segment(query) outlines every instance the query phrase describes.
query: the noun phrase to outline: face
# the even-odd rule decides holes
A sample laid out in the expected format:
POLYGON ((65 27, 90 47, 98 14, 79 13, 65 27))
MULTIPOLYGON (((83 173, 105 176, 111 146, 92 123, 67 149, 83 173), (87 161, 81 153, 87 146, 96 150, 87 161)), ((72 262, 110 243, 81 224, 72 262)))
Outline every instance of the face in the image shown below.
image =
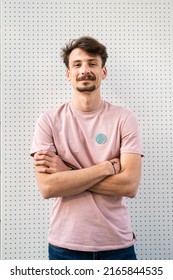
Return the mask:
POLYGON ((71 83, 74 90, 80 92, 92 92, 99 89, 100 88, 101 80, 105 79, 107 74, 106 67, 102 67, 102 61, 100 56, 94 56, 78 48, 75 48, 71 53, 69 57, 69 68, 66 73, 67 78, 71 83))

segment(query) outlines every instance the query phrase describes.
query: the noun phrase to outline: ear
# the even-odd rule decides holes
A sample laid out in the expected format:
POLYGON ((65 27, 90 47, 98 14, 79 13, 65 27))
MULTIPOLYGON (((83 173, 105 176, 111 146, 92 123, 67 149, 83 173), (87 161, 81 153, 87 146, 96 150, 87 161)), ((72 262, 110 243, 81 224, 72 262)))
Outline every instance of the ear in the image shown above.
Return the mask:
POLYGON ((107 75, 107 68, 104 66, 102 69, 102 80, 106 79, 107 75))
POLYGON ((66 72, 66 77, 69 82, 71 79, 70 75, 70 71, 67 67, 66 72))

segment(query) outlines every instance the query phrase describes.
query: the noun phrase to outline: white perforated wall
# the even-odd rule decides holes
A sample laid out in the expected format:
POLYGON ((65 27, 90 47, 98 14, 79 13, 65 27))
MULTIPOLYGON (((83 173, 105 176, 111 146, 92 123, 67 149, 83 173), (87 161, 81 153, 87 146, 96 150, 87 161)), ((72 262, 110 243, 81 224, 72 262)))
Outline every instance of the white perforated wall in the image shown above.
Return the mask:
POLYGON ((2 209, 2 259, 47 259, 47 232, 50 208, 52 201, 43 201, 36 186, 32 161, 29 154, 36 119, 45 110, 56 107, 70 99, 71 90, 65 79, 65 68, 60 58, 60 48, 71 39, 83 35, 91 35, 107 45, 109 56, 107 65, 108 71, 108 77, 103 86, 103 98, 115 104, 123 105, 135 111, 139 120, 143 137, 145 156, 143 160, 143 172, 140 189, 136 198, 128 201, 132 219, 133 229, 137 237, 136 250, 139 259, 173 259, 173 195, 172 118, 172 100, 173 92, 172 73, 173 0, 124 0, 120 1, 110 0, 83 0, 79 1, 38 0, 34 1, 20 0, 2 0, 2 7, 2 108, 2 209))

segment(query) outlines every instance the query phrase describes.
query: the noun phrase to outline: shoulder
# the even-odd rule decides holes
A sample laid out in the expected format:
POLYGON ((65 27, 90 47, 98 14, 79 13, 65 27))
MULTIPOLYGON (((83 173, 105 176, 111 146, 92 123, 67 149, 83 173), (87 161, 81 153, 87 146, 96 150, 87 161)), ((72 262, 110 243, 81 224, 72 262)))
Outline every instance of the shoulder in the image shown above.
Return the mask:
POLYGON ((106 111, 111 113, 112 114, 120 117, 124 119, 125 119, 131 116, 135 117, 136 115, 131 109, 116 105, 110 103, 105 101, 105 109, 106 111))
POLYGON ((65 115, 66 115, 67 109, 68 111, 69 103, 65 103, 58 107, 53 109, 50 109, 40 114, 40 116, 39 116, 37 121, 40 122, 42 121, 47 122, 54 122, 55 120, 60 118, 60 116, 65 115))

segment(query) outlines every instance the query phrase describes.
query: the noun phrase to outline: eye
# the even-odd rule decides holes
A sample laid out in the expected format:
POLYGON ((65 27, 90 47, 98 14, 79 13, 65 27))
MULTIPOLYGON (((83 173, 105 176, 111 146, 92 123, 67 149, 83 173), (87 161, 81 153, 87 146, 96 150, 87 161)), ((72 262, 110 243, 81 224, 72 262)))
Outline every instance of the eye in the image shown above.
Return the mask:
POLYGON ((77 67, 76 68, 81 66, 81 64, 80 63, 77 63, 73 65, 75 66, 73 67, 77 67))
POLYGON ((91 63, 89 64, 92 68, 92 66, 96 66, 96 63, 91 63))

